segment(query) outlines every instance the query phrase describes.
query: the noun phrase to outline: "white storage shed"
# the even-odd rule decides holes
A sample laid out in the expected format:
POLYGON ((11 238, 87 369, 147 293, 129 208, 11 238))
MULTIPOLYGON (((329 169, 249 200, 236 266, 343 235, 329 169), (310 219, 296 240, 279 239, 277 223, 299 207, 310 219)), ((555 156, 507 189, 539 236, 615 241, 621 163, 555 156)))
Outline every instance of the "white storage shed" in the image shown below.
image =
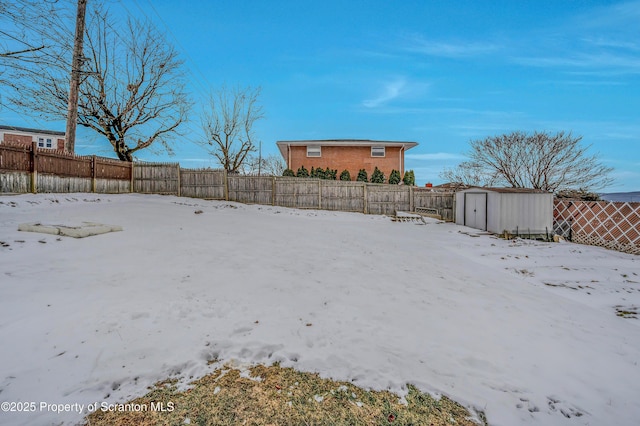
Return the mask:
POLYGON ((502 235, 505 231, 513 235, 521 235, 542 236, 553 232, 553 194, 545 191, 519 188, 470 188, 456 193, 456 224, 462 225, 502 235))

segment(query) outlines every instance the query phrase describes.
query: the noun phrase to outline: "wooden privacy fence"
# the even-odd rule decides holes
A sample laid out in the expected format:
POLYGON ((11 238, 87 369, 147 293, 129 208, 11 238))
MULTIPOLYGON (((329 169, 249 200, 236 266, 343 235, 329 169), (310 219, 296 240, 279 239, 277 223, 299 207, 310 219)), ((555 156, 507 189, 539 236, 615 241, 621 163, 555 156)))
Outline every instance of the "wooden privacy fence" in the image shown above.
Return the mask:
POLYGON ((175 195, 180 196, 180 166, 176 163, 137 163, 133 169, 133 188, 132 192, 147 194, 175 195))
POLYGON ((397 211, 414 211, 439 215, 445 220, 453 221, 455 208, 453 193, 434 193, 429 190, 407 186, 376 184, 348 181, 337 181, 307 178, 260 176, 250 176, 227 174, 224 170, 204 169, 181 169, 178 164, 155 164, 135 163, 134 168, 134 192, 168 194, 201 198, 223 200, 297 208, 305 208, 393 215, 397 211))
POLYGON ((94 156, 79 156, 64 152, 41 148, 34 143, 29 145, 23 144, 1 143, 0 148, 0 192, 24 193, 29 192, 87 192, 118 193, 131 191, 131 182, 132 164, 112 159, 94 156))
POLYGON ((454 214, 455 210, 455 195, 451 192, 434 192, 428 188, 413 188, 413 198, 414 207, 413 212, 439 215, 444 220, 454 222, 455 218, 454 214))
POLYGON ((202 169, 183 169, 176 163, 131 163, 94 156, 78 156, 35 146, 1 143, 0 148, 0 193, 53 192, 91 192, 114 193, 130 192, 184 196, 198 198, 223 200, 297 208, 305 208, 393 215, 398 211, 411 211, 440 215, 444 220, 453 221, 455 208, 453 193, 434 193, 424 189, 407 186, 376 184, 348 181, 336 181, 306 178, 229 175, 224 170, 202 169))
POLYGON ((640 254, 640 203, 620 202, 608 202, 602 201, 596 202, 561 200, 556 199, 554 203, 554 232, 573 242, 584 244, 601 246, 620 251, 635 254, 640 254))

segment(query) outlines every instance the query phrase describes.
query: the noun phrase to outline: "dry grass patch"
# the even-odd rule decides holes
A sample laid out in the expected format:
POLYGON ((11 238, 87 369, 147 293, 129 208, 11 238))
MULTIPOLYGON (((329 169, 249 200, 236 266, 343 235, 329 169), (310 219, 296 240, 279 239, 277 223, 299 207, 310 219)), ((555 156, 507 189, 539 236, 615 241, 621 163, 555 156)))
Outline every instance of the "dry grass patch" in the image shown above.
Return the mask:
MULTIPOLYGON (((320 378, 317 374, 305 373, 275 365, 269 367, 258 365, 245 372, 231 367, 224 367, 192 383, 192 388, 182 392, 178 391, 174 382, 167 381, 157 384, 147 395, 129 402, 128 411, 120 412, 104 412, 99 410, 86 418, 87 425, 197 425, 392 425, 478 425, 470 419, 471 415, 464 407, 445 397, 437 400, 410 385, 405 404, 400 403, 398 396, 389 392, 366 391, 349 383, 320 378)), ((483 425, 487 423, 483 413, 479 413, 483 425)))

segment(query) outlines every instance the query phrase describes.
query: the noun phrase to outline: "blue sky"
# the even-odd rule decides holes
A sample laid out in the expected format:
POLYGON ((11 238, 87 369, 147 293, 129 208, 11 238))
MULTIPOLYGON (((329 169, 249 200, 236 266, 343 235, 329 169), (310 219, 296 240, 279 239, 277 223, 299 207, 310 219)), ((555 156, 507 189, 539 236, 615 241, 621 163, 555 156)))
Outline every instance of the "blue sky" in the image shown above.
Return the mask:
MULTIPOLYGON (((605 164, 614 167, 612 191, 640 190, 640 2, 574 1, 331 1, 220 1, 122 0, 109 2, 111 11, 149 18, 183 54, 195 102, 201 102, 200 95, 223 85, 260 86, 266 118, 256 125, 257 136, 262 140, 263 154, 278 153, 275 141, 289 139, 359 138, 418 141, 420 145, 407 153, 406 168, 415 170, 418 184, 441 183, 439 172, 462 161, 470 140, 517 130, 569 131, 584 138, 605 164)), ((184 167, 217 166, 214 160, 192 142, 200 138, 198 113, 203 107, 197 104, 184 141, 175 144, 177 155, 170 157, 148 153, 140 156, 147 160, 180 161, 184 167)), ((87 138, 80 150, 109 154, 108 143, 87 138)), ((40 125, 0 110, 0 121, 21 125, 40 125)), ((55 123, 41 123, 47 127, 65 129, 55 123)))

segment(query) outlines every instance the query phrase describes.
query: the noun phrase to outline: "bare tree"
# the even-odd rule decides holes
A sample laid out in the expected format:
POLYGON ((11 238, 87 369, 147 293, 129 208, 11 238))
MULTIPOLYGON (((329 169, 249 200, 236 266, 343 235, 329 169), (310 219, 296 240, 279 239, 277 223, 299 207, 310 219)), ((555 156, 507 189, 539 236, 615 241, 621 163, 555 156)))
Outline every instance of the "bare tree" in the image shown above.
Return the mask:
POLYGON ((260 89, 251 87, 230 89, 225 86, 210 95, 209 108, 202 113, 202 127, 205 137, 203 144, 228 172, 233 173, 240 172, 250 153, 255 151, 253 126, 257 120, 264 118, 263 108, 258 104, 260 89))
POLYGON ((268 156, 260 158, 250 154, 242 168, 244 174, 251 175, 257 175, 259 174, 267 176, 281 176, 287 166, 282 156, 275 154, 269 154, 268 156))
POLYGON ((613 181, 608 175, 613 169, 600 163, 596 155, 588 155, 589 146, 581 146, 582 136, 575 137, 562 131, 555 134, 544 132, 535 132, 531 134, 517 132, 471 141, 471 149, 466 156, 471 160, 461 163, 456 169, 444 171, 441 175, 445 179, 470 185, 492 186, 498 184, 519 188, 532 188, 555 192, 559 190, 577 188, 584 190, 594 190, 603 188, 613 181))
POLYGON ((69 51, 68 46, 63 45, 59 40, 64 40, 71 36, 71 30, 61 23, 69 18, 69 12, 64 2, 57 0, 0 0, 0 88, 13 89, 17 86, 16 77, 33 67, 46 68, 62 61, 65 51, 69 51), (51 24, 54 20, 59 22, 51 24))
POLYGON ((0 58, 10 58, 30 61, 34 58, 30 54, 43 51, 50 45, 50 36, 51 30, 47 30, 47 22, 51 15, 59 12, 56 0, 45 1, 41 0, 0 0, 0 24, 2 24, 0 31, 0 58))
MULTIPOLYGON (((94 10, 87 23, 84 47, 84 61, 79 92, 78 124, 94 130, 109 141, 120 160, 132 162, 134 153, 157 143, 171 154, 170 137, 176 134, 178 126, 186 120, 189 103, 186 92, 182 63, 173 47, 148 23, 130 19, 121 29, 109 17, 107 13, 98 8, 94 10)), ((48 118, 61 120, 66 117, 68 96, 70 54, 65 61, 44 69, 36 67, 22 73, 24 84, 11 95, 10 102, 26 112, 36 112, 48 118)))
POLYGON ((449 168, 444 170, 440 173, 440 177, 444 180, 452 184, 456 184, 461 187, 470 186, 488 187, 495 186, 499 180, 497 176, 488 172, 488 171, 478 164, 470 161, 464 161, 454 168, 449 168))

